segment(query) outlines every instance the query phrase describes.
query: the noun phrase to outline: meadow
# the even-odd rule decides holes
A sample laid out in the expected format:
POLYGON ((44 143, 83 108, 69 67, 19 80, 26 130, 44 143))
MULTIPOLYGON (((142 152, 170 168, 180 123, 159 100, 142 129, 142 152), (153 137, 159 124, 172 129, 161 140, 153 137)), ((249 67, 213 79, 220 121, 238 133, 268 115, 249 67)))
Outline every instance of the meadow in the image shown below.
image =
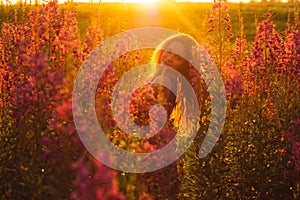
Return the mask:
MULTIPOLYGON (((77 3, 73 10, 77 13, 78 24, 81 35, 84 35, 89 24, 91 14, 92 14, 101 10, 98 16, 104 20, 106 25, 103 28, 106 33, 105 35, 116 34, 118 29, 128 29, 151 26, 169 28, 184 32, 187 32, 200 41, 206 40, 205 33, 207 29, 207 21, 209 17, 212 5, 212 3, 178 3, 174 4, 166 3, 161 3, 153 5, 129 4, 116 4, 112 3, 98 4, 93 5, 77 3), (113 28, 115 32, 108 30, 113 28)), ((247 40, 251 41, 255 38, 257 23, 268 16, 266 15, 271 15, 276 25, 276 30, 282 33, 286 29, 288 21, 288 16, 293 14, 295 8, 293 4, 272 3, 228 3, 229 13, 231 20, 232 28, 232 32, 238 33, 240 26, 239 20, 242 16, 244 20, 244 29, 247 40)))
MULTIPOLYGON (((1 4, 0 9, 1 32, 0 37, 0 149, 0 199, 140 199, 274 199, 295 200, 300 198, 300 34, 299 3, 246 3, 235 4, 220 0, 213 3, 160 3, 151 5, 111 3, 68 3, 61 5, 54 1, 41 5, 29 5, 23 4, 11 5, 1 4), (204 158, 198 158, 197 154, 210 123, 211 100, 203 82, 192 82, 193 89, 198 89, 200 94, 198 100, 203 105, 197 135, 190 147, 176 162, 160 170, 144 173, 125 173, 108 167, 95 159, 82 144, 75 127, 72 110, 72 94, 75 77, 82 63, 93 49, 106 39, 123 31, 135 28, 152 26, 172 29, 192 35, 209 53, 221 74, 225 86, 227 109, 225 123, 221 136, 212 151, 204 158)), ((98 121, 104 129, 108 138, 118 147, 131 152, 147 152, 159 149, 161 140, 150 145, 148 141, 134 139, 119 130, 110 111, 106 112, 112 105, 111 98, 115 85, 125 72, 138 65, 148 62, 153 50, 130 52, 118 58, 108 67, 100 78, 95 97, 98 121)), ((146 108, 143 101, 137 98, 133 113, 146 108)), ((133 40, 129 38, 121 47, 125 47, 133 40)))

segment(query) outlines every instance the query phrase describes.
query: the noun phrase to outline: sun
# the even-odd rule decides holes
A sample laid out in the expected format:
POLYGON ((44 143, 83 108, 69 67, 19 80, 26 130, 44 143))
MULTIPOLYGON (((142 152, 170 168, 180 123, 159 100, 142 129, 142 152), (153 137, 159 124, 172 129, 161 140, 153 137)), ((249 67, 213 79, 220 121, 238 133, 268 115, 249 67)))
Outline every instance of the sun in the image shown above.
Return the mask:
POLYGON ((158 1, 156 0, 124 0, 124 2, 133 3, 155 3, 158 1))
MULTIPOLYGON (((107 2, 117 2, 130 3, 134 3, 147 4, 156 3, 160 0, 102 0, 100 1, 104 3, 107 2)), ((77 0, 80 1, 89 1, 87 0, 77 0)))
POLYGON ((132 3, 139 3, 143 4, 154 3, 158 2, 158 0, 103 0, 103 2, 117 2, 132 3))

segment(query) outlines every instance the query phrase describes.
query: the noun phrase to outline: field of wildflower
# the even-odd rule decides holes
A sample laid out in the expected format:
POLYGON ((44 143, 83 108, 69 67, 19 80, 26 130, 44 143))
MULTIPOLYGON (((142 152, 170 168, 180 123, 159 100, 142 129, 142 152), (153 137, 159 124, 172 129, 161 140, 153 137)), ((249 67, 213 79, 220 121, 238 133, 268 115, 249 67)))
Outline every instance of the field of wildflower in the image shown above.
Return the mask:
MULTIPOLYGON (((295 200, 300 198, 300 32, 299 3, 246 3, 235 4, 220 0, 210 3, 162 3, 152 5, 99 3, 90 4, 72 3, 59 4, 54 0, 44 4, 29 5, 24 3, 0 5, 0 178, 0 199, 115 199, 196 199, 274 199, 295 200), (203 90, 200 101, 206 106, 201 112, 200 128, 194 141, 188 150, 173 164, 157 171, 145 173, 126 173, 112 169, 93 158, 83 145, 76 131, 72 113, 72 93, 75 77, 82 63, 92 50, 104 40, 123 31, 134 28, 151 26, 169 28, 191 35, 209 52, 220 72, 226 89, 227 109, 225 124, 221 135, 213 151, 204 158, 198 158, 197 153, 207 130, 210 120, 209 113, 211 109, 207 92, 203 90)), ((96 95, 96 110, 99 122, 112 142, 119 147, 133 152, 152 151, 159 147, 145 141, 133 140, 119 130, 110 113, 104 113, 100 110, 111 106, 110 98, 117 82, 127 70, 135 66, 148 62, 151 52, 134 51, 121 56, 110 65, 100 79, 96 95)))

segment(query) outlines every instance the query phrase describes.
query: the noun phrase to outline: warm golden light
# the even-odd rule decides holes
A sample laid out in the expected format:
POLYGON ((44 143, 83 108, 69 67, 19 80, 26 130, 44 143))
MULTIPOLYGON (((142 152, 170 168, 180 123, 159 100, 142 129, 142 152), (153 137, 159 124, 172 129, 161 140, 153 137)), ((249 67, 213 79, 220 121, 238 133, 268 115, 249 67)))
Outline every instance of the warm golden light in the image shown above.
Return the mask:
POLYGON ((133 3, 155 3, 158 1, 156 0, 124 0, 124 2, 133 3))
MULTIPOLYGON (((113 2, 120 3, 139 3, 144 4, 155 3, 159 1, 157 0, 73 0, 73 2, 78 2, 89 3, 93 2, 94 3, 100 3, 98 2, 107 3, 113 2)), ((7 4, 6 3, 10 4, 14 4, 21 1, 27 4, 31 1, 27 0, 2 0, 3 4, 7 4)), ((68 1, 67 0, 58 0, 59 3, 63 3, 68 1)), ((38 0, 39 1, 42 3, 48 1, 38 0)), ((30 2, 34 3, 35 1, 33 0, 30 2)))
MULTIPOLYGON (((114 3, 112 2, 121 3, 132 3, 149 4, 153 4, 159 2, 199 2, 199 3, 204 2, 208 2, 213 3, 213 0, 73 0, 73 2, 78 2, 89 3, 93 2, 94 3, 100 3, 98 2, 105 3, 114 3)), ((2 1, 5 5, 6 3, 10 4, 14 4, 21 1, 24 2, 28 3, 27 4, 31 1, 27 0, 2 0, 2 1)), ((229 2, 236 2, 234 3, 243 2, 248 2, 251 0, 226 0, 229 2)), ((58 0, 59 3, 63 3, 68 1, 67 0, 58 0)), ((43 1, 44 0, 37 0, 41 2, 47 2, 47 0, 43 1)), ((287 2, 287 0, 282 0, 282 2, 287 2)), ((31 3, 33 3, 36 1, 32 0, 31 3)), ((259 1, 261 0, 256 0, 259 1)))
MULTIPOLYGON (((117 2, 132 3, 137 3, 146 4, 151 3, 155 3, 159 0, 103 0, 100 2, 117 2)), ((81 0, 82 2, 86 0, 81 0)))
MULTIPOLYGON (((202 3, 200 2, 207 3, 212 3, 215 1, 213 0, 73 0, 73 2, 94 3, 100 3, 98 2, 105 3, 130 3, 149 4, 154 4, 158 2, 189 2, 202 3)), ((2 0, 2 3, 5 4, 16 4, 16 3, 21 1, 27 4, 29 4, 29 2, 33 3, 36 1, 34 0, 2 0)), ((228 2, 237 3, 241 2, 246 3, 250 2, 251 0, 227 0, 228 2)), ((62 4, 68 1, 69 0, 58 0, 58 2, 62 4)), ((37 0, 40 1, 42 3, 44 3, 48 1, 49 0, 37 0)), ((280 2, 284 3, 288 2, 288 0, 280 0, 280 2)), ((262 0, 253 0, 255 2, 259 2, 262 0)), ((269 1, 271 0, 266 0, 269 1)))

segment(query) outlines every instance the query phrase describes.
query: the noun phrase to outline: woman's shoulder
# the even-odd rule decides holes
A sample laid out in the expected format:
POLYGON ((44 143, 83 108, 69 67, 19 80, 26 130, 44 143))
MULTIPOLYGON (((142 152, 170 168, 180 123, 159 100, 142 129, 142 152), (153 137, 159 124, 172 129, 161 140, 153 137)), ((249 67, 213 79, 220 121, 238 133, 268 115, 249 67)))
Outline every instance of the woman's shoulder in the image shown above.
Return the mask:
POLYGON ((164 73, 156 75, 151 82, 152 87, 154 85, 158 85, 163 86, 174 92, 176 92, 177 88, 177 77, 175 73, 174 72, 170 72, 166 71, 164 73))

